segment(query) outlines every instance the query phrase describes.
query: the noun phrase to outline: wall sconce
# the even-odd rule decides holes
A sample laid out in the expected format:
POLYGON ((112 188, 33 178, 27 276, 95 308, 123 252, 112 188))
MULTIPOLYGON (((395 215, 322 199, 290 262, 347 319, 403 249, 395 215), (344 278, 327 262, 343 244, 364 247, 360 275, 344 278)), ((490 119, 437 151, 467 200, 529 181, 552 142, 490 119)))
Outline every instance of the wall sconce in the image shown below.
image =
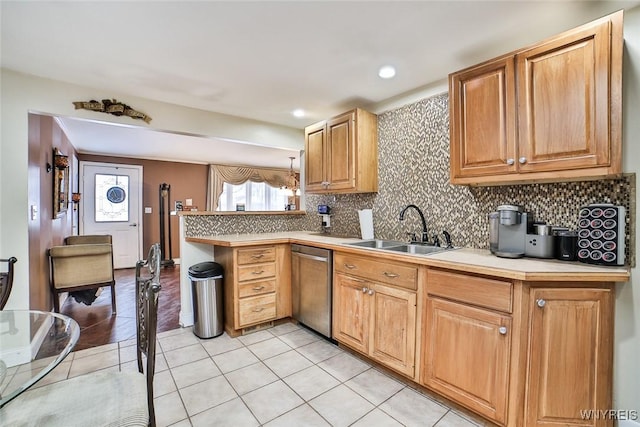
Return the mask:
POLYGON ((73 192, 75 193, 72 193, 72 201, 74 205, 73 209, 75 210, 73 211, 77 210, 77 206, 81 199, 81 193, 77 192, 73 192))

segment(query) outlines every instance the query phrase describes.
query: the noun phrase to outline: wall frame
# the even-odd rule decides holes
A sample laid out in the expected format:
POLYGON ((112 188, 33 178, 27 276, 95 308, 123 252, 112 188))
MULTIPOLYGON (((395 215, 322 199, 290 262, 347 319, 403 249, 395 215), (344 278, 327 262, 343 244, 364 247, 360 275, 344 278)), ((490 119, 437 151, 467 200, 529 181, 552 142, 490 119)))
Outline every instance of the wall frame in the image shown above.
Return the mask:
POLYGON ((64 155, 57 148, 53 148, 53 160, 54 165, 53 170, 53 217, 54 219, 59 217, 67 211, 69 202, 69 161, 68 156, 64 155))

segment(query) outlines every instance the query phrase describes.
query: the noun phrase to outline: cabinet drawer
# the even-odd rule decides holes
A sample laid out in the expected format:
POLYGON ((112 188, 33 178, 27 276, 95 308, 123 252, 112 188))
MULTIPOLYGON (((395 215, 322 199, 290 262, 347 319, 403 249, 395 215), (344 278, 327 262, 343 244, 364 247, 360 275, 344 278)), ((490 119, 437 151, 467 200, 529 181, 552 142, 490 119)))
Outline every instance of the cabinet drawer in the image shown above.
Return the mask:
POLYGON ((255 264, 243 266, 238 266, 238 281, 242 282, 244 281, 261 279, 266 278, 275 277, 276 267, 275 261, 270 263, 255 264))
POLYGON ((337 253, 334 259, 334 268, 336 271, 365 278, 374 281, 413 290, 417 290, 417 277, 418 267, 412 265, 383 262, 373 259, 368 259, 337 253))
POLYGON ((274 292, 270 294, 246 298, 239 300, 239 322, 241 326, 257 323, 263 321, 273 320, 276 315, 276 296, 274 292))
POLYGON ((276 252, 275 247, 272 246, 268 247, 251 248, 243 249, 238 249, 237 254, 237 262, 239 265, 261 263, 267 262, 275 260, 276 252))
POLYGON ((474 276, 439 270, 429 269, 427 273, 427 281, 426 288, 428 294, 435 295, 473 305, 510 313, 512 312, 512 283, 508 281, 474 276))
POLYGON ((262 280, 250 282, 243 283, 238 285, 238 294, 239 298, 242 298, 269 293, 275 291, 276 282, 275 279, 270 280, 262 280))

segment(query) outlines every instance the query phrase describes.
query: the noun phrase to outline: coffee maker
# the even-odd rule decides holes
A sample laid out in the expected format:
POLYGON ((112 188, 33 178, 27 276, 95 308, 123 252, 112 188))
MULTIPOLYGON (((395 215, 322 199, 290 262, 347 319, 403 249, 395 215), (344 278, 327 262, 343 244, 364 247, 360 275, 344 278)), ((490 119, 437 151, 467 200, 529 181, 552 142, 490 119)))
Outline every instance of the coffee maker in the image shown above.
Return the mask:
POLYGON ((498 211, 489 214, 490 241, 490 252, 499 257, 508 258, 519 258, 525 256, 525 246, 526 236, 533 219, 531 214, 523 211, 523 207, 516 205, 502 205, 498 207, 498 211))

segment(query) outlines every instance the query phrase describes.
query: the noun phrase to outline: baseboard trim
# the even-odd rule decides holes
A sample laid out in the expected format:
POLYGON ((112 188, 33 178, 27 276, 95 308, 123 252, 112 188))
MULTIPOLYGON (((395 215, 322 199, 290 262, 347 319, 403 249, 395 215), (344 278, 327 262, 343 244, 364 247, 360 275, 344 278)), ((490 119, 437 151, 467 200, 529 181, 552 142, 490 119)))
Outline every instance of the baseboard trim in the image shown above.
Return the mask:
POLYGON ((182 327, 186 327, 193 326, 194 322, 193 320, 194 314, 193 316, 193 311, 185 311, 181 310, 179 314, 179 322, 182 327))

